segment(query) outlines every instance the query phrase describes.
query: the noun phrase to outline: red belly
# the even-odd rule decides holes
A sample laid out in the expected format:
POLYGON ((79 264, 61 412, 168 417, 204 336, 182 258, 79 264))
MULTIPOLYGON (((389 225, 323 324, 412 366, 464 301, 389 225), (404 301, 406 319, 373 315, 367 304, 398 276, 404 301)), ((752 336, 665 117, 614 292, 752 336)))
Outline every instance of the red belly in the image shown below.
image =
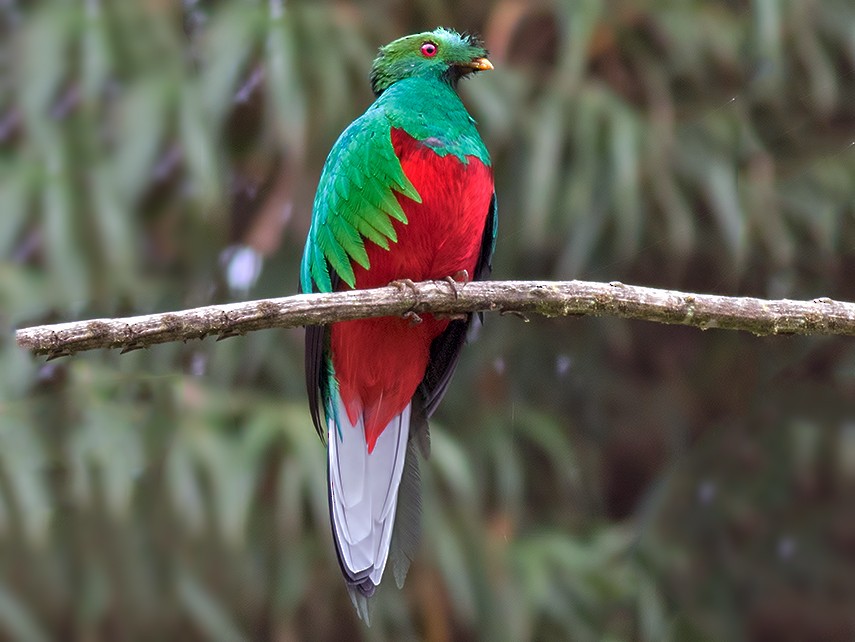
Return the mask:
MULTIPOLYGON (((397 194, 408 221, 406 225, 393 220, 398 239, 388 251, 366 240, 366 249, 370 263, 369 271, 354 264, 357 289, 381 287, 397 279, 438 280, 465 270, 474 275, 493 189, 492 170, 471 156, 466 165, 450 154, 442 157, 401 130, 392 130, 392 141, 404 171, 422 198, 422 204, 397 194)), ((377 438, 388 423, 406 407, 423 377, 428 363, 430 343, 444 331, 449 322, 424 314, 422 324, 414 325, 407 319, 389 317, 336 323, 331 330, 332 359, 340 394, 352 425, 363 413, 369 453, 373 450, 377 438)))

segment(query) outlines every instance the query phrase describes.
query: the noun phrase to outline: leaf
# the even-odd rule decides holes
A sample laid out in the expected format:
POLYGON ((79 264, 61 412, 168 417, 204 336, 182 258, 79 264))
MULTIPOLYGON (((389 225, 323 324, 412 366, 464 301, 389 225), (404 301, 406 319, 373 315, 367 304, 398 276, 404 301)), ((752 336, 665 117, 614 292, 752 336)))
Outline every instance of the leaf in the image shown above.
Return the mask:
POLYGON ((573 151, 571 165, 564 192, 560 202, 567 213, 567 234, 569 238, 558 262, 557 275, 576 278, 588 264, 602 233, 607 219, 597 201, 598 179, 601 169, 600 146, 599 142, 603 127, 604 97, 597 91, 587 91, 579 98, 577 108, 573 116, 573 151))
POLYGON ((855 423, 848 423, 841 428, 837 453, 838 465, 843 476, 850 480, 855 480, 855 423))
POLYGON ((129 519, 135 487, 139 476, 145 468, 145 454, 139 433, 139 422, 134 420, 134 414, 129 415, 121 405, 95 402, 89 406, 81 429, 75 432, 70 443, 70 454, 74 467, 73 485, 74 493, 83 504, 91 504, 93 500, 93 480, 91 476, 93 467, 98 470, 101 483, 100 494, 104 497, 108 511, 115 517, 121 520, 129 519))
POLYGON ((90 298, 90 285, 85 256, 81 249, 78 235, 82 225, 74 204, 66 160, 62 151, 55 150, 52 158, 48 159, 48 168, 49 176, 42 188, 43 200, 43 219, 44 239, 53 282, 57 287, 55 294, 58 303, 77 308, 90 298))
POLYGON ((71 59, 68 55, 74 21, 69 19, 71 12, 67 5, 53 4, 33 13, 25 23, 17 43, 21 47, 19 57, 21 64, 17 66, 16 85, 18 89, 18 98, 27 126, 28 133, 42 150, 48 149, 50 132, 44 126, 60 84, 66 76, 71 59))
MULTIPOLYGON (((314 80, 316 100, 323 122, 331 123, 339 127, 353 119, 353 114, 347 111, 352 101, 351 96, 353 91, 348 82, 346 61, 341 58, 342 53, 338 47, 329 47, 328 43, 341 41, 344 36, 339 32, 352 32, 350 25, 339 25, 328 19, 327 9, 321 5, 309 4, 300 13, 300 32, 303 38, 299 48, 309 55, 296 57, 302 65, 302 72, 314 80)), ((362 78, 363 87, 359 88, 367 95, 367 75, 362 78)), ((295 17, 292 10, 291 15, 292 22, 295 17)))
POLYGON ((459 502, 473 510, 477 504, 477 493, 475 480, 465 454, 460 444, 451 439, 447 433, 436 425, 431 425, 431 457, 428 461, 430 467, 447 485, 452 492, 456 495, 459 502))
POLYGON ((25 640, 29 642, 46 642, 52 638, 44 631, 28 608, 12 591, 4 582, 0 582, 0 629, 5 630, 11 640, 25 640))
POLYGON ((195 202, 200 206, 205 214, 215 213, 219 210, 214 206, 222 200, 222 182, 218 166, 218 159, 214 144, 217 140, 216 131, 209 119, 199 114, 204 114, 203 107, 197 83, 186 83, 181 93, 179 111, 180 133, 183 154, 189 170, 191 182, 191 193, 195 202))
POLYGON ((640 190, 641 165, 640 160, 640 132, 635 116, 623 106, 616 106, 611 109, 610 126, 610 135, 612 182, 611 192, 616 212, 617 236, 613 242, 618 256, 627 259, 632 258, 637 252, 641 242, 643 230, 642 201, 640 190))
POLYGON ((43 446, 29 426, 18 418, 0 408, 0 459, 17 512, 24 535, 35 546, 44 546, 47 542, 48 530, 53 507, 46 483, 45 474, 46 457, 43 446))
POLYGON ((242 632, 223 604, 187 570, 180 568, 177 579, 177 594, 180 602, 189 617, 199 628, 207 639, 217 642, 241 642, 251 638, 242 632))
POLYGON ((650 578, 643 577, 639 588, 638 609, 638 615, 640 623, 641 640, 653 642, 666 642, 671 639, 667 623, 665 605, 661 593, 650 578))
POLYGON ((259 8, 248 4, 225 5, 222 10, 215 13, 213 18, 206 27, 201 57, 204 62, 204 67, 199 84, 199 91, 206 118, 214 129, 219 129, 232 108, 240 77, 246 70, 247 62, 252 51, 256 44, 261 18, 259 8))
POLYGON ((551 417, 542 412, 521 407, 517 411, 518 420, 524 429, 520 431, 520 436, 538 446, 543 454, 554 467, 556 472, 566 483, 571 484, 577 483, 580 476, 579 465, 575 451, 568 436, 559 424, 551 417))
POLYGON ((527 213, 525 231, 529 245, 536 246, 544 243, 550 232, 549 214, 552 210, 554 194, 559 183, 559 171, 561 167, 561 153, 564 140, 563 129, 563 114, 565 106, 561 96, 551 93, 546 95, 537 108, 538 116, 529 125, 532 129, 524 190, 527 213))
MULTIPOLYGON (((471 621, 475 618, 477 597, 472 574, 464 550, 463 544, 446 511, 442 510, 434 494, 426 492, 423 505, 425 535, 444 580, 445 587, 450 596, 454 612, 467 621, 471 621)), ((436 453, 432 452, 432 460, 436 453)), ((429 477, 423 474, 423 479, 429 477)))
POLYGON ((207 473, 207 478, 212 490, 212 497, 216 518, 220 533, 226 542, 237 548, 243 545, 251 507, 257 472, 256 459, 257 454, 247 450, 244 441, 234 442, 211 430, 197 429, 189 436, 198 462, 207 473))
POLYGON ((201 487, 191 447, 186 438, 180 433, 171 444, 166 461, 166 470, 169 494, 176 516, 192 533, 199 534, 204 533, 205 525, 204 497, 201 487))
MULTIPOLYGON (((129 214, 137 199, 152 181, 154 165, 163 146, 166 128, 170 119, 172 79, 168 77, 150 75, 139 79, 121 93, 116 110, 116 150, 104 159, 98 170, 98 179, 96 205, 100 200, 110 204, 110 214, 126 221, 132 218, 129 214), (109 189, 108 194, 100 195, 109 189)), ((108 225, 102 220, 102 227, 108 225)))
POLYGON ((513 518, 517 519, 522 512, 522 505, 524 493, 524 464, 515 447, 512 439, 505 426, 501 426, 501 431, 496 431, 488 443, 493 462, 494 474, 496 478, 496 484, 501 502, 500 508, 510 513, 513 518))
POLYGON ((746 255, 747 246, 746 229, 744 217, 737 191, 735 171, 731 165, 720 159, 710 163, 707 169, 706 184, 706 195, 723 237, 737 265, 737 271, 741 267, 746 255))
POLYGON ((838 73, 832 61, 817 36, 816 31, 812 26, 812 18, 807 13, 807 9, 802 3, 795 3, 793 7, 797 14, 795 24, 795 36, 797 51, 802 63, 808 71, 807 78, 809 83, 813 107, 821 114, 827 117, 832 113, 839 99, 839 90, 837 81, 838 73))
POLYGON ((91 106, 100 98, 100 94, 108 80, 112 65, 113 53, 110 49, 108 27, 102 11, 98 10, 97 5, 90 4, 86 6, 84 27, 81 39, 81 86, 84 99, 91 106))
POLYGON ((269 95, 271 102, 270 108, 274 117, 274 130, 278 138, 285 146, 288 153, 301 158, 305 151, 307 132, 307 112, 304 87, 299 76, 298 53, 293 12, 288 12, 283 16, 275 16, 271 18, 267 35, 265 52, 268 71, 267 77, 270 89, 269 95))
POLYGON ((11 167, 0 164, 0 192, 0 210, 3 214, 0 218, 0 257, 10 256, 13 251, 13 244, 18 241, 23 227, 28 217, 32 191, 31 169, 27 163, 22 161, 11 167))

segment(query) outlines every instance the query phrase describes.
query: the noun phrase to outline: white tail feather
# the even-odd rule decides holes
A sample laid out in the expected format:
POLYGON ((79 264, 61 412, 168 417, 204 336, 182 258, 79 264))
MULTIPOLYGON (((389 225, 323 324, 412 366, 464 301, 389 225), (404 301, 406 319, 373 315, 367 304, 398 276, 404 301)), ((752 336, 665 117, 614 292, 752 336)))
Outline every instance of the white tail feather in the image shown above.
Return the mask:
POLYGON ((407 451, 411 406, 409 405, 387 425, 378 438, 372 453, 368 453, 362 415, 358 419, 356 425, 351 424, 339 397, 336 394, 336 406, 328 421, 328 436, 329 478, 333 528, 342 563, 353 577, 366 574, 374 585, 379 584, 388 558, 398 493, 407 451))

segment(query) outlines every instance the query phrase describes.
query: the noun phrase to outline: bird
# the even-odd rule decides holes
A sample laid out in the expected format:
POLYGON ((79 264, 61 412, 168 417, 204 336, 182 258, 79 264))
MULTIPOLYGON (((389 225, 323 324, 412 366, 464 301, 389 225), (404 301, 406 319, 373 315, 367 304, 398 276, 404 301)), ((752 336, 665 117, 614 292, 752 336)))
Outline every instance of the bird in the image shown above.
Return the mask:
MULTIPOLYGON (((324 163, 312 208, 312 217, 300 268, 301 292, 330 292, 445 279, 456 290, 458 283, 489 277, 499 224, 491 160, 474 121, 456 91, 459 80, 494 67, 480 37, 441 27, 400 38, 380 48, 371 68, 370 81, 375 100, 338 138, 324 163)), ((401 589, 420 537, 420 485, 418 458, 429 456, 428 420, 448 388, 474 316, 411 315, 356 320, 307 327, 305 360, 308 397, 313 424, 327 447, 327 473, 330 519, 337 557, 352 601, 360 617, 369 623, 369 603, 389 564, 401 589)))

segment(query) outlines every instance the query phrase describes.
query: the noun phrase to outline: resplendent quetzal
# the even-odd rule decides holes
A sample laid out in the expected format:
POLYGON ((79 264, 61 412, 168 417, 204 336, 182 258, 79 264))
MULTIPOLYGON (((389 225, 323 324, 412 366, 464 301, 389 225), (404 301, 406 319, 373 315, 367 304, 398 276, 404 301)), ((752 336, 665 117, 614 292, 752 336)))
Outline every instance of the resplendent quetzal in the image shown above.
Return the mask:
MULTIPOLYGON (((325 163, 314 202, 312 220, 301 266, 301 290, 311 292, 380 287, 398 280, 438 280, 463 275, 479 280, 489 275, 496 236, 497 214, 492 171, 487 151, 455 88, 458 80, 477 71, 493 68, 479 39, 440 28, 402 38, 380 49, 370 75, 376 101, 340 135, 325 163)), ((400 588, 419 539, 420 489, 416 445, 428 455, 427 421, 447 389, 472 318, 451 319, 425 314, 420 322, 394 317, 342 322, 306 330, 306 370, 309 399, 315 428, 328 443, 329 502, 334 542, 352 600, 363 619, 368 617, 367 600, 380 582, 388 559, 400 588)))

